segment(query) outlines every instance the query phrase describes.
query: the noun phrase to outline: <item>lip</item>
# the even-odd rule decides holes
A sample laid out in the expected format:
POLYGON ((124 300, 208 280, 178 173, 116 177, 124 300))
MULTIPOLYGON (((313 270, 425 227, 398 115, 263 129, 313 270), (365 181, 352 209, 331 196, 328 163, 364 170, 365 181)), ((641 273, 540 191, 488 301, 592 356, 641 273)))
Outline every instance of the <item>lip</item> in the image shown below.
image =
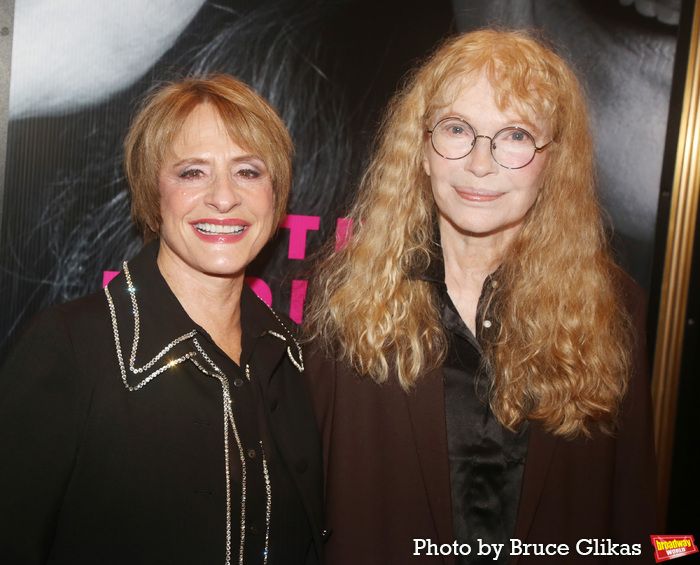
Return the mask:
POLYGON ((460 198, 472 202, 490 202, 502 197, 505 193, 471 188, 459 188, 455 190, 460 198))
POLYGON ((241 240, 245 235, 251 224, 244 220, 234 218, 228 219, 220 219, 204 218, 189 222, 194 232, 200 240, 209 243, 215 243, 224 244, 235 243, 241 240), (243 229, 232 231, 229 230, 236 227, 243 229), (208 227, 211 231, 202 231, 208 227), (218 229, 223 228, 223 231, 214 231, 218 229))

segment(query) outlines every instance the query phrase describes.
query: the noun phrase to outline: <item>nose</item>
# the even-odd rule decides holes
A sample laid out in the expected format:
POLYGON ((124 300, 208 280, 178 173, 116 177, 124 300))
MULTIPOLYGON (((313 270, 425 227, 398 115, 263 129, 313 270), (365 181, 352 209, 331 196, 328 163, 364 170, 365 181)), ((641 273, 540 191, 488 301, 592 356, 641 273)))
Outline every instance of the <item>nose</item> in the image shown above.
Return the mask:
POLYGON ((473 172, 477 177, 481 177, 496 171, 498 166, 491 152, 491 146, 493 142, 490 137, 483 135, 477 135, 474 140, 474 146, 470 153, 466 156, 465 164, 465 168, 473 172), (484 138, 484 142, 479 143, 480 138, 484 138))
POLYGON ((231 179, 226 175, 218 175, 212 182, 205 196, 205 204, 220 213, 225 213, 230 211, 241 203, 242 199, 240 189, 235 181, 231 179))

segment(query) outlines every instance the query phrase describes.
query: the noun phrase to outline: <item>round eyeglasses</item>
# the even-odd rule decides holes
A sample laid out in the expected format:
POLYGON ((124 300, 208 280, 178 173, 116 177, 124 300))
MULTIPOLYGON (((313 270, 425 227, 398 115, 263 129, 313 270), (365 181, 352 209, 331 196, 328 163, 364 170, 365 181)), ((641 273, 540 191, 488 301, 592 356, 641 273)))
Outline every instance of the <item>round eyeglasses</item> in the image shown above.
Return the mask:
POLYGON ((432 130, 427 131, 431 136, 431 142, 434 149, 443 158, 451 160, 457 160, 467 156, 474 148, 479 137, 489 139, 491 155, 498 165, 508 169, 517 169, 525 167, 533 160, 537 152, 546 148, 553 140, 542 146, 537 148, 534 137, 526 130, 517 126, 513 126, 502 129, 492 136, 479 135, 469 123, 459 117, 446 117, 439 121, 432 130))

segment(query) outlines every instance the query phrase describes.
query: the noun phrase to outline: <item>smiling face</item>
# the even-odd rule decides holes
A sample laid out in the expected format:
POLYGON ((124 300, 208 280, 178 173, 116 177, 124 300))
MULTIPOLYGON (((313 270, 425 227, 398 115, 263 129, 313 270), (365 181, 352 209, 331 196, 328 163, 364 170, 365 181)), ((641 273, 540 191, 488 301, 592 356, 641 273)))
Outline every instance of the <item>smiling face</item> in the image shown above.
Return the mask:
POLYGON ((243 278, 246 266, 253 260, 268 240, 274 229, 274 197, 271 177, 262 159, 246 151, 231 140, 216 110, 208 104, 200 104, 191 112, 174 138, 171 149, 165 157, 158 176, 161 215, 159 265, 162 271, 196 276, 200 274, 243 278))
MULTIPOLYGON (((433 196, 439 211, 439 227, 442 238, 475 236, 491 238, 506 245, 520 229, 526 215, 536 200, 540 186, 540 177, 544 168, 546 152, 539 152, 529 164, 519 169, 509 170, 499 165, 493 158, 490 151, 490 140, 478 136, 474 149, 464 158, 452 160, 443 158, 432 148, 430 138, 425 142, 423 163, 425 171, 430 177, 433 196)), ((431 127, 445 117, 454 116, 467 121, 479 135, 493 136, 497 132, 509 126, 518 126, 530 131, 539 147, 551 141, 545 128, 534 119, 526 120, 513 110, 500 110, 496 104, 494 91, 487 79, 481 73, 472 80, 468 79, 451 105, 441 110, 433 117, 431 127)))

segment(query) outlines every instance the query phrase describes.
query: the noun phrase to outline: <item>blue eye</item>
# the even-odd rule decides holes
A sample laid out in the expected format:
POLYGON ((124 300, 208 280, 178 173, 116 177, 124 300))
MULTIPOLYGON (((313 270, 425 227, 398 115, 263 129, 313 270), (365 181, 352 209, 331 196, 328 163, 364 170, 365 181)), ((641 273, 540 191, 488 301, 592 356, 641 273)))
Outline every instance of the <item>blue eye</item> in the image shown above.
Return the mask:
POLYGON ((513 127, 502 130, 495 136, 494 141, 503 144, 507 144, 513 146, 518 145, 529 146, 534 145, 534 141, 531 135, 527 131, 513 127))

